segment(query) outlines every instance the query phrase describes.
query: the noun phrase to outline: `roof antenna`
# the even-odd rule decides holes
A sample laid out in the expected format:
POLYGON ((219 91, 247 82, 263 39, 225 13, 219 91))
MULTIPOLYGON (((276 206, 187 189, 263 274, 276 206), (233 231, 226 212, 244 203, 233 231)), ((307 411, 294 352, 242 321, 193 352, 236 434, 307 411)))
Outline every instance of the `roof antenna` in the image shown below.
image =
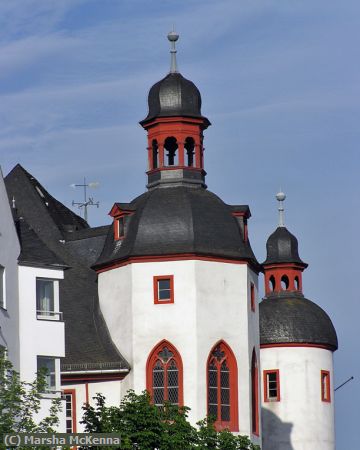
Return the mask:
POLYGON ((283 202, 286 198, 286 196, 284 192, 283 193, 281 189, 280 190, 276 195, 276 198, 279 203, 278 209, 279 213, 279 227, 285 227, 284 220, 284 209, 283 202))
POLYGON ((170 52, 171 54, 171 58, 170 73, 178 73, 176 55, 177 52, 175 44, 176 42, 179 38, 179 34, 175 32, 174 26, 173 25, 173 30, 168 33, 167 37, 171 44, 171 48, 170 52))

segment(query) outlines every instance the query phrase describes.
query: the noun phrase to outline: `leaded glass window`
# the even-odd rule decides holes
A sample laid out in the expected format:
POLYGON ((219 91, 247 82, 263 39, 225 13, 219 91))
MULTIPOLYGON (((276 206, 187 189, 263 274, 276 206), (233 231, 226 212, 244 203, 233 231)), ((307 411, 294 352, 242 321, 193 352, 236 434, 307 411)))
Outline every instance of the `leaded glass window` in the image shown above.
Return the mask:
POLYGON ((210 355, 207 368, 208 386, 208 416, 213 416, 216 420, 215 424, 219 429, 227 427, 235 431, 237 419, 233 416, 237 417, 236 404, 237 400, 235 390, 237 387, 237 376, 236 363, 233 354, 224 343, 219 343, 213 350, 210 355))
POLYGON ((164 344, 156 348, 149 360, 148 372, 148 376, 151 380, 148 379, 148 388, 151 392, 154 404, 160 408, 166 401, 179 406, 182 402, 182 373, 181 375, 182 367, 180 357, 174 348, 169 344, 164 344))

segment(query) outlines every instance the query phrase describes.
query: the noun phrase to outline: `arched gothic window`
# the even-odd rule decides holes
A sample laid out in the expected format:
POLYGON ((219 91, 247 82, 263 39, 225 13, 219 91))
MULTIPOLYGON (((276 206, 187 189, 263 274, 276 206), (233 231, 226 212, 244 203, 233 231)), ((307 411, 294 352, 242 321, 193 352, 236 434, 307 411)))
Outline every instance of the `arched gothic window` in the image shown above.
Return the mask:
POLYGON ((207 368, 207 385, 208 407, 208 415, 216 418, 215 425, 218 430, 227 428, 231 431, 238 431, 238 412, 237 365, 235 357, 229 346, 225 342, 221 341, 211 351, 208 359, 207 368))
POLYGON ((254 435, 259 435, 259 388, 258 371, 258 367, 256 353, 254 348, 252 356, 251 371, 251 395, 252 417, 252 431, 254 435))
POLYGON ((173 404, 183 406, 183 369, 181 357, 175 347, 168 342, 164 340, 155 347, 150 354, 147 363, 146 375, 147 383, 147 389, 150 394, 155 405, 161 407, 167 401, 173 404))

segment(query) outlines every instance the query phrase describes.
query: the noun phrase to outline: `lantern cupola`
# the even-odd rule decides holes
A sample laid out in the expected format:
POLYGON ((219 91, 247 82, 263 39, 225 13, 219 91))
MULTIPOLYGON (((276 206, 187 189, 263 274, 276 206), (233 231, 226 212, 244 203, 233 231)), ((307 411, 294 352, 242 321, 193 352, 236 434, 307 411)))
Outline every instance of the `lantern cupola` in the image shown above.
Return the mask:
POLYGON ((151 87, 148 97, 148 103, 149 111, 147 117, 140 123, 147 132, 148 136, 148 189, 161 185, 182 184, 206 187, 205 182, 203 132, 210 124, 209 120, 201 114, 201 94, 193 82, 183 77, 178 70, 176 56, 176 42, 180 36, 173 30, 167 35, 171 45, 171 61, 169 74, 151 87))
POLYGON ((287 294, 290 292, 295 292, 302 293, 302 272, 308 266, 299 258, 298 247, 298 242, 296 237, 287 230, 284 223, 284 208, 283 203, 287 196, 282 191, 275 196, 279 203, 279 226, 269 237, 266 244, 267 250, 267 257, 263 264, 265 276, 265 296, 281 294, 287 294))

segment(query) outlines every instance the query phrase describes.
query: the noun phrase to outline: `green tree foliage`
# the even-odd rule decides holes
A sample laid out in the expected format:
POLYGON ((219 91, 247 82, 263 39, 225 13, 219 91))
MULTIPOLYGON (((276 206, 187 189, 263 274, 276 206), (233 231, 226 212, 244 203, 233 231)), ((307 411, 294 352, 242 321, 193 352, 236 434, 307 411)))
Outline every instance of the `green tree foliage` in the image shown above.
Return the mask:
POLYGON ((47 416, 37 423, 33 417, 40 411, 42 395, 46 387, 45 372, 39 373, 35 381, 31 383, 27 383, 20 380, 19 374, 14 370, 10 361, 6 359, 3 349, 0 352, 0 448, 4 448, 3 444, 3 436, 8 433, 27 432, 53 432, 55 427, 59 424, 58 414, 61 409, 61 404, 60 399, 54 399, 51 404, 47 416))
POLYGON ((137 395, 133 391, 129 391, 122 401, 119 407, 106 407, 104 395, 98 394, 94 398, 96 406, 84 405, 83 423, 87 432, 97 433, 112 432, 122 434, 122 449, 127 450, 133 449, 144 450, 261 450, 258 446, 253 445, 247 437, 241 436, 235 436, 227 430, 216 432, 213 421, 206 419, 199 422, 197 428, 193 427, 188 420, 189 408, 166 404, 162 409, 154 406, 147 391, 137 395))

